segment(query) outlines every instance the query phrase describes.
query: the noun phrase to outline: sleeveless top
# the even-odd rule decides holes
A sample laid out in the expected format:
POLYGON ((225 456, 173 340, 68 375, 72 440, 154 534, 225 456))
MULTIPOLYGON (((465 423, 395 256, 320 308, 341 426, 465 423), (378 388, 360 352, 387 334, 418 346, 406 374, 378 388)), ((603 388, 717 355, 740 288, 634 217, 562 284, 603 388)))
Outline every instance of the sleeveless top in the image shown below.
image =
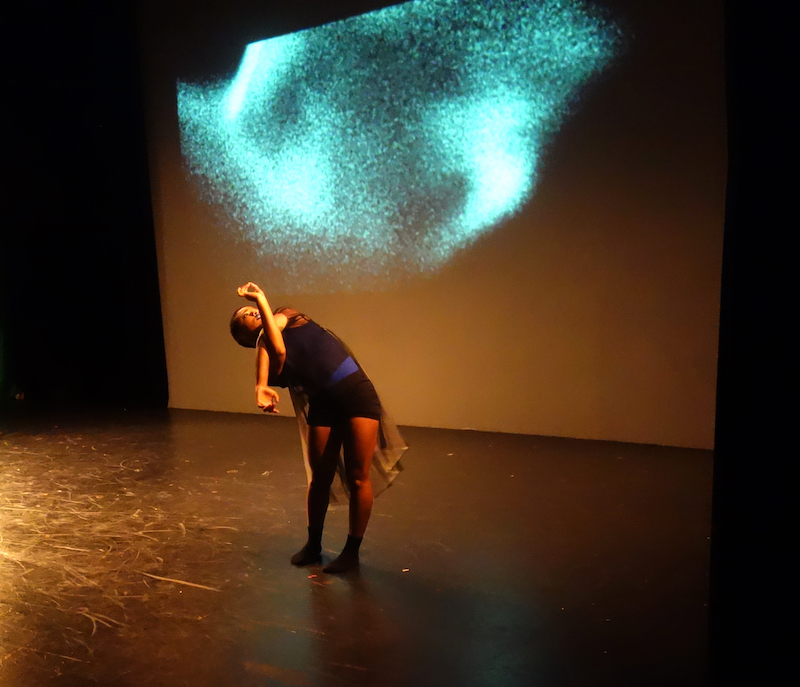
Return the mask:
POLYGON ((301 386, 309 398, 360 369, 357 364, 340 340, 331 333, 312 320, 308 320, 305 324, 293 327, 288 326, 282 331, 286 354, 283 370, 279 375, 271 375, 268 384, 276 386, 286 387, 301 386))

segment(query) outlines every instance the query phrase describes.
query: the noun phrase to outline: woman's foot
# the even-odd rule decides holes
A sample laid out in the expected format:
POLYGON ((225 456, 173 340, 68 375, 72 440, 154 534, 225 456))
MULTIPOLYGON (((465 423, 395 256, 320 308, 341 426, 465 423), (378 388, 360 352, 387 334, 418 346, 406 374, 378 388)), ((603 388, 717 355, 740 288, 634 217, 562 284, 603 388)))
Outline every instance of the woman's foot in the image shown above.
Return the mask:
POLYGON ((362 539, 353 537, 348 534, 347 542, 341 554, 327 565, 323 568, 323 572, 335 574, 343 573, 356 568, 359 566, 359 549, 362 539))
POLYGON ((317 564, 320 564, 322 560, 321 553, 321 548, 316 549, 307 543, 303 548, 291 557, 291 563, 296 566, 305 566, 317 564))
POLYGON ((306 543, 301 550, 292 556, 291 563, 297 566, 304 566, 316 564, 320 564, 322 560, 321 551, 322 527, 308 527, 308 538, 306 543))
POLYGON ((339 556, 323 568, 323 572, 333 574, 343 573, 356 568, 359 566, 359 558, 357 554, 353 555, 343 552, 339 556))

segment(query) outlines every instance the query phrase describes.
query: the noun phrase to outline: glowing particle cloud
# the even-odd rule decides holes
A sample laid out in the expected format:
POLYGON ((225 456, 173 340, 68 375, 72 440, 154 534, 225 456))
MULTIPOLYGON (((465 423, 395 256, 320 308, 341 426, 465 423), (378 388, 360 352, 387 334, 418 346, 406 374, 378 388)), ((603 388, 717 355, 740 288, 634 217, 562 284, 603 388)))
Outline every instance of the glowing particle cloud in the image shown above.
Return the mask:
POLYGON ((532 196, 544 151, 586 81, 611 62, 619 41, 615 26, 584 4, 565 0, 417 0, 316 28, 246 45, 238 70, 230 79, 201 83, 178 82, 177 92, 182 154, 205 200, 220 209, 226 225, 250 244, 263 262, 281 270, 288 286, 324 281, 346 288, 370 278, 393 279, 399 275, 437 271, 456 253, 518 211, 532 196))

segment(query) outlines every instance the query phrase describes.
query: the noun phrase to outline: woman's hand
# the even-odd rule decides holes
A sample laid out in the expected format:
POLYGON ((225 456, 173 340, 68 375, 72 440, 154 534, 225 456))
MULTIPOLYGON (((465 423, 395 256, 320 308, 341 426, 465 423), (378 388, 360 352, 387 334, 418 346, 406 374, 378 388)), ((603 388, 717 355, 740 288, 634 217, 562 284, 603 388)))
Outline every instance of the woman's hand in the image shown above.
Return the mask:
POLYGON ((248 282, 247 284, 240 286, 237 290, 238 295, 252 301, 257 302, 260 296, 264 296, 264 293, 260 287, 252 282, 248 282))
POLYGON ((278 393, 273 389, 267 386, 256 386, 256 400, 258 407, 262 409, 263 412, 275 413, 279 412, 276 406, 280 399, 278 393))

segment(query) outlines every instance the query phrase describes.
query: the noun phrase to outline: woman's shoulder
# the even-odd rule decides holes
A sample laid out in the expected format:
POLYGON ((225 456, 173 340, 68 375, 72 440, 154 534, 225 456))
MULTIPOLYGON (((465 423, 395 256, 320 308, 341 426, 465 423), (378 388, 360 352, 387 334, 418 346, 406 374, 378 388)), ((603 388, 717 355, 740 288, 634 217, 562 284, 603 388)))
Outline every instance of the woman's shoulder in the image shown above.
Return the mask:
POLYGON ((283 314, 287 319, 286 328, 295 328, 306 324, 312 320, 308 316, 293 308, 286 306, 280 306, 274 312, 274 314, 283 314))

